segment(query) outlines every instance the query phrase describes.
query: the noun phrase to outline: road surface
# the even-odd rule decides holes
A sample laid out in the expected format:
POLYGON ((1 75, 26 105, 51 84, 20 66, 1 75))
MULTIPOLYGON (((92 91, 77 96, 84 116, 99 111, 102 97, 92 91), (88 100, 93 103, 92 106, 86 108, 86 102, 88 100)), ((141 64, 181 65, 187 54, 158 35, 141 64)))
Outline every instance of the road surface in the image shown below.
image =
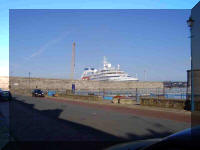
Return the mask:
MULTIPOLYGON (((111 110, 89 106, 70 103, 71 102, 61 102, 50 100, 47 98, 40 98, 20 96, 16 96, 14 100, 10 104, 10 131, 17 141, 130 141, 153 138, 160 138, 182 130, 190 127, 190 124, 186 122, 180 122, 167 119, 156 118, 150 117, 141 116, 137 114, 132 114, 124 112, 111 110)), ((0 110, 4 104, 1 103, 0 110)))

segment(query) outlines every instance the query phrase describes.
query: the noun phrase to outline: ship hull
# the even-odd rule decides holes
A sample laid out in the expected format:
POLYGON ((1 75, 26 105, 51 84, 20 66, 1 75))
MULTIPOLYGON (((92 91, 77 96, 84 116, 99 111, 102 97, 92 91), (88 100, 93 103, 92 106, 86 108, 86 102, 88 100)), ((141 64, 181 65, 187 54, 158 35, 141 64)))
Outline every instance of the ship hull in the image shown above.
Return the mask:
POLYGON ((88 76, 83 78, 82 79, 82 80, 86 80, 101 81, 138 81, 138 79, 137 78, 127 77, 119 77, 113 78, 115 77, 110 77, 104 78, 106 77, 99 78, 95 78, 88 76))

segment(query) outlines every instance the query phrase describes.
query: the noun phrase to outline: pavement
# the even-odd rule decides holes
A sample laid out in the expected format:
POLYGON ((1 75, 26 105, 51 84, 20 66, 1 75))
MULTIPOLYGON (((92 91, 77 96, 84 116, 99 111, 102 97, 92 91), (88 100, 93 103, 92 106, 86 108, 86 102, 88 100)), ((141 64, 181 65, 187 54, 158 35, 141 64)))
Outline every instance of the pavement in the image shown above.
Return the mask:
POLYGON ((177 109, 169 108, 165 108, 149 106, 143 106, 139 104, 139 103, 135 101, 135 103, 130 105, 131 104, 115 104, 110 102, 112 101, 108 100, 96 101, 80 100, 76 100, 68 99, 61 97, 47 97, 47 99, 52 100, 59 102, 65 102, 69 103, 82 105, 86 106, 90 106, 94 107, 99 108, 116 111, 126 113, 131 113, 137 115, 135 114, 142 116, 147 116, 156 118, 160 118, 167 119, 171 120, 184 122, 191 123, 191 112, 189 111, 177 109))
MULTIPOLYGON (((143 112, 138 109, 132 109, 132 112, 127 108, 124 109, 114 106, 84 103, 59 99, 39 98, 24 96, 14 96, 14 100, 10 102, 10 116, 10 123, 10 132, 17 141, 27 142, 40 141, 77 141, 108 142, 115 141, 119 142, 140 140, 152 138, 161 138, 190 127, 190 122, 172 118, 174 114, 170 114, 172 119, 168 117, 162 117, 163 114, 155 116, 160 113, 151 112, 155 115, 146 115, 151 113, 149 112, 143 112)), ((0 109, 4 108, 3 112, 5 113, 5 107, 0 102, 0 109)))

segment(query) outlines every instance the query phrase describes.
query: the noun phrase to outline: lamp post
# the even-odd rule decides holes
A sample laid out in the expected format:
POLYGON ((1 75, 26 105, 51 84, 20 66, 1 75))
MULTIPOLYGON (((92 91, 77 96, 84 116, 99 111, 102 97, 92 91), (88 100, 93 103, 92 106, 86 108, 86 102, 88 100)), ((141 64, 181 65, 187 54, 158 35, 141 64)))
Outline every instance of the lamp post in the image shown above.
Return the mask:
MULTIPOLYGON (((191 111, 193 112, 195 108, 194 107, 194 97, 193 82, 193 68, 192 53, 192 43, 190 43, 191 51, 191 111)), ((192 39, 192 27, 194 23, 194 21, 191 16, 190 17, 187 21, 187 24, 190 29, 190 34, 191 34, 190 38, 192 39)))

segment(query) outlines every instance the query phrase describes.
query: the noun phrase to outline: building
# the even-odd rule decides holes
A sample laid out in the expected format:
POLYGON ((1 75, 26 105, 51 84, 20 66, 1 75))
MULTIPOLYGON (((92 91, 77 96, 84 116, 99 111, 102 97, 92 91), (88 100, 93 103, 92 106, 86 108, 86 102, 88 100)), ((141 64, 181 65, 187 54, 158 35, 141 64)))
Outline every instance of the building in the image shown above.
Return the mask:
POLYGON ((192 56, 191 68, 192 72, 190 71, 188 71, 188 83, 191 84, 191 90, 193 102, 194 102, 192 107, 194 108, 193 110, 198 108, 199 111, 199 107, 197 101, 200 101, 200 2, 199 2, 192 8, 191 13, 191 18, 188 20, 192 23, 190 24, 191 32, 191 58, 192 56))

